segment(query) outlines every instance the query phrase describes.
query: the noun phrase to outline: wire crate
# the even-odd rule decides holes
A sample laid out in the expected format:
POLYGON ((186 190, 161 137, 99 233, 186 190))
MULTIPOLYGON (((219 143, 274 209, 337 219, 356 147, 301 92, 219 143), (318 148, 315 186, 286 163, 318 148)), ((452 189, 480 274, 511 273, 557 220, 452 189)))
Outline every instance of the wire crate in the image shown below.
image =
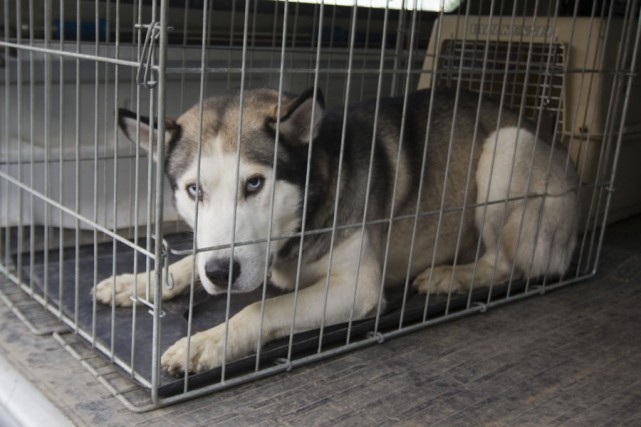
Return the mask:
MULTIPOLYGON (((428 12, 425 2, 340 2, 254 1, 238 2, 143 0, 33 2, 4 0, 0 63, 0 269, 16 287, 63 323, 38 332, 50 333, 132 411, 146 411, 292 369, 308 363, 590 278, 598 267, 605 223, 640 210, 638 192, 632 191, 641 134, 638 110, 640 25, 638 3, 596 2, 574 7, 544 2, 523 6, 446 2, 428 12), (483 268, 490 243, 485 236, 493 218, 503 218, 515 206, 525 206, 514 231, 514 255, 483 268), (579 231, 566 260, 536 246, 547 225, 565 221, 579 231), (506 177, 480 165, 493 137, 495 158, 521 157, 518 144, 538 150, 506 177), (518 264, 519 244, 532 244, 531 259, 547 255, 547 267, 536 274, 518 264), (473 174, 480 169, 509 189, 498 198, 482 197, 485 183, 473 174), (215 180, 232 183, 214 210, 206 201, 215 180), (544 207, 570 195, 577 204, 550 215, 544 207), (263 190, 264 208, 244 208, 241 202, 263 190), (237 350, 239 336, 258 330, 247 351, 237 350), (514 173, 527 180, 520 193, 510 192, 514 173), (556 179, 576 185, 557 193, 547 191, 556 179), (417 237, 426 223, 435 229, 429 244, 417 237), (333 187, 328 197, 319 199, 317 181, 333 187), (535 234, 524 225, 529 202, 535 234), (459 290, 456 271, 472 274, 459 290), (252 285, 237 285, 252 267, 252 285), (430 152, 437 130, 442 152, 430 152), (340 292, 337 276, 351 269, 340 292), (434 276, 447 277, 434 294, 434 276), (498 113, 488 129, 482 116, 498 113), (266 151, 248 148, 269 139, 266 151), (225 239, 206 236, 214 227, 225 239), (427 275, 416 270, 419 257, 427 275), (314 147, 320 140, 335 148, 314 147), (252 262, 236 263, 243 253, 252 262), (451 199, 456 187, 465 195, 451 199), (423 205, 424 193, 436 196, 423 205), (441 174, 430 174, 435 161, 441 174), (366 138, 358 150, 349 147, 366 138), (225 254, 222 263, 211 254, 225 254)), ((2 291, 4 301, 16 293, 2 291)))

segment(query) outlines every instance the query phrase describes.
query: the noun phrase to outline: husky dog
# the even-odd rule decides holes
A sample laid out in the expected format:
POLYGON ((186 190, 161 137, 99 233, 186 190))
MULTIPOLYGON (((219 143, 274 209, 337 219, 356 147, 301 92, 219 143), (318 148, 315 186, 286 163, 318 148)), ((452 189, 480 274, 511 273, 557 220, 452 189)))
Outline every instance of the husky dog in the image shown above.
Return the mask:
MULTIPOLYGON (((282 95, 280 108, 278 91, 254 90, 242 93, 234 93, 207 100, 201 107, 197 105, 175 120, 166 120, 165 166, 179 214, 194 229, 198 248, 224 248, 198 252, 169 266, 175 287, 161 291, 163 300, 171 298, 189 288, 193 261, 203 287, 211 294, 254 291, 268 277, 273 285, 292 292, 247 306, 228 321, 227 353, 224 357, 226 328, 224 324, 191 336, 188 366, 184 366, 188 339, 180 339, 160 358, 163 368, 174 374, 207 370, 257 350, 257 344, 288 335, 294 319, 294 332, 371 316, 382 310, 381 286, 404 284, 408 277, 419 292, 440 293, 463 291, 512 279, 564 274, 569 265, 577 235, 577 176, 564 151, 537 137, 535 126, 484 98, 479 111, 479 94, 419 90, 405 98, 380 99, 351 106, 344 117, 343 108, 325 110, 322 92, 312 89, 295 98, 282 95), (479 237, 482 242, 482 253, 475 261, 479 237), (198 141, 202 137, 200 168, 198 141)), ((134 276, 124 274, 97 284, 95 298, 105 304, 130 305, 134 276)), ((135 113, 120 110, 119 123, 123 132, 133 140, 137 127, 135 113)), ((151 129, 144 118, 139 125, 141 146, 148 151, 151 129)), ((138 294, 144 294, 144 272, 138 280, 138 294)))

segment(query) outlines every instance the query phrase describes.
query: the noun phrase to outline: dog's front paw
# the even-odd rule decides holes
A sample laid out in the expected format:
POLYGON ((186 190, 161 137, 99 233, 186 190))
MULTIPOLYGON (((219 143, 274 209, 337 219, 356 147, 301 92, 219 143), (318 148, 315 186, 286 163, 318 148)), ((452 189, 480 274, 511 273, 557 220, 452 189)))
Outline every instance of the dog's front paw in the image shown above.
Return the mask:
POLYGON ((421 293, 440 294, 446 294, 450 292, 454 293, 464 291, 468 285, 462 282, 460 275, 456 274, 454 268, 446 265, 447 266, 439 266, 426 270, 417 276, 412 285, 421 293))
MULTIPOLYGON (((225 351, 225 323, 216 327, 193 335, 189 341, 189 360, 186 362, 187 352, 187 345, 188 341, 186 337, 179 340, 168 349, 164 353, 161 358, 161 366, 172 375, 176 376, 182 373, 186 370, 192 373, 198 373, 206 371, 222 365, 225 351)), ((233 341, 233 337, 231 328, 229 332, 226 362, 238 356, 237 345, 233 341)))
MULTIPOLYGON (((134 303, 131 298, 134 293, 135 276, 132 274, 123 274, 115 277, 111 277, 102 281, 96 285, 92 292, 98 302, 109 305, 113 303, 117 306, 130 306, 134 303)), ((138 283, 139 288, 144 284, 138 283)), ((138 281, 140 283, 140 277, 138 281)))

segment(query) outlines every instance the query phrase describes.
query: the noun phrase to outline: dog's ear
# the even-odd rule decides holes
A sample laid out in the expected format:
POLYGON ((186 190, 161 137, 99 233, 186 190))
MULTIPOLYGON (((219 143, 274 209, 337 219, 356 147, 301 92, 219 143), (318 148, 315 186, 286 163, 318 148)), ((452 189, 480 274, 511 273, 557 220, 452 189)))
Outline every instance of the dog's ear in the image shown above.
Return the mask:
MULTIPOLYGON (((158 144, 158 133, 156 124, 154 124, 153 134, 154 134, 153 140, 154 146, 150 149, 151 132, 150 131, 149 118, 141 116, 139 118, 136 113, 125 109, 118 109, 118 124, 120 128, 130 141, 136 143, 138 125, 140 130, 139 145, 146 152, 150 152, 155 162, 158 158, 157 150, 158 144)), ((165 121, 165 143, 164 147, 165 151, 168 146, 175 140, 176 136, 180 131, 180 126, 173 120, 169 119, 165 121)))
MULTIPOLYGON (((307 144, 312 140, 316 138, 318 134, 324 110, 324 98, 320 89, 311 88, 302 93, 296 100, 289 104, 285 113, 280 120, 279 132, 289 141, 303 144, 307 144)), ((272 120, 272 127, 276 127, 276 121, 272 120)))

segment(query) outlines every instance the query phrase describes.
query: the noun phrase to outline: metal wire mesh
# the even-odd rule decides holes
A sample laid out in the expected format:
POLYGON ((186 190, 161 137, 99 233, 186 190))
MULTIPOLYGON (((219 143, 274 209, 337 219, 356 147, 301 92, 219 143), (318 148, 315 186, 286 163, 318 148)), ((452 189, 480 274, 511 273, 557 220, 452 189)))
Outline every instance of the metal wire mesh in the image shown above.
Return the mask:
POLYGON ((562 92, 565 67, 565 52, 562 44, 521 43, 499 42, 493 41, 489 47, 488 62, 483 61, 486 43, 472 40, 445 40, 442 45, 442 54, 436 87, 458 85, 458 70, 462 69, 461 81, 466 89, 477 92, 482 92, 495 99, 503 99, 504 105, 512 109, 518 109, 524 98, 524 116, 530 119, 536 119, 541 105, 545 105, 547 113, 562 117, 562 92), (502 90, 503 74, 510 73, 504 92, 502 90), (481 89, 481 81, 484 85, 481 89))
MULTIPOLYGON (((612 196, 617 165, 628 180, 637 168, 631 164, 641 124, 632 112, 638 107, 639 2, 564 6, 549 1, 520 6, 462 4, 453 14, 402 9, 270 1, 15 1, 4 0, 0 50, 2 114, 0 133, 0 269, 12 282, 102 356, 98 365, 109 364, 137 386, 100 374, 87 355, 56 329, 56 338, 132 410, 144 411, 287 370, 297 366, 589 278, 597 268, 606 221, 640 210, 641 201, 619 181, 624 197, 612 196), (564 195, 550 194, 552 169, 580 177, 576 188, 579 236, 569 269, 528 277, 512 258, 504 268, 497 255, 486 269, 484 230, 516 204, 525 206, 514 231, 498 230, 498 242, 513 232, 515 245, 545 233, 549 219, 542 200, 564 195), (521 176, 527 190, 492 199, 490 183, 485 198, 476 173, 484 139, 508 126, 518 127, 514 144, 527 132, 566 154, 541 160, 533 153, 516 167, 514 161, 506 176, 497 177, 509 187, 521 176), (251 293, 236 292, 235 260, 251 249, 259 278, 251 293), (418 261, 429 266, 425 280, 432 284, 443 264, 454 265, 440 295, 415 293, 418 261), (199 282, 209 276, 204 261, 225 253, 221 294, 208 296, 199 282), (329 141, 313 129, 324 108, 335 125, 332 156, 314 146, 329 141), (260 105, 253 89, 272 88, 269 120, 260 120, 261 134, 252 133, 260 105), (232 188, 213 212, 204 201, 213 186, 212 173, 232 188), (257 334, 244 354, 237 353, 238 318, 256 320, 243 326, 257 334), (261 209, 247 213, 243 203, 251 181, 266 195, 261 209), (292 129, 310 129, 293 149, 290 120, 306 102, 312 109, 292 129), (432 131, 443 135, 440 176, 433 176, 432 131), (435 89, 449 86, 452 103, 450 121, 444 125, 437 114, 445 103, 435 89), (336 174, 328 198, 317 201, 319 174, 336 174), (220 352, 219 363, 192 374, 176 365, 196 370, 207 352, 220 352), (280 257, 287 258, 289 286, 274 287, 285 274, 271 264, 280 257), (160 358, 182 336, 186 343, 170 364, 160 358), (249 148, 267 133, 272 141, 264 157, 249 148), (225 220, 226 239, 206 239, 207 231, 225 220), (470 270, 470 286, 457 290, 455 274, 470 270), (295 227, 282 227, 285 206, 298 217, 295 227), (428 252, 421 231, 427 223, 435 225, 428 252), (465 152, 457 135, 467 125, 470 145, 465 152), (490 105, 497 105, 497 122, 483 122, 490 105), (367 128, 355 129, 350 121, 365 113, 367 128), (430 110, 417 128, 411 117, 424 109, 430 110), (366 136, 357 156, 351 147, 361 134, 366 136), (436 195, 428 210, 420 200, 423 194, 436 195), (459 188, 463 195, 452 205, 448 194, 459 188), (314 90, 296 105, 296 96, 311 86, 314 90), (432 87, 418 104, 414 91, 432 87), (193 175, 187 186, 176 168, 193 175), (531 211, 534 233, 523 226, 531 211), (350 278, 341 288, 335 282, 342 276, 350 278), (209 346, 216 324, 216 348, 209 346), (281 178, 297 170, 297 180, 281 178), (299 194, 299 199, 284 199, 282 194, 299 194), (190 115, 173 121, 193 105, 190 115), (101 281, 103 293, 91 291, 101 281), (490 279, 479 279, 485 267, 490 279), (185 204, 185 190, 194 196, 185 204)), ((538 242, 528 255, 534 260, 538 242)))

